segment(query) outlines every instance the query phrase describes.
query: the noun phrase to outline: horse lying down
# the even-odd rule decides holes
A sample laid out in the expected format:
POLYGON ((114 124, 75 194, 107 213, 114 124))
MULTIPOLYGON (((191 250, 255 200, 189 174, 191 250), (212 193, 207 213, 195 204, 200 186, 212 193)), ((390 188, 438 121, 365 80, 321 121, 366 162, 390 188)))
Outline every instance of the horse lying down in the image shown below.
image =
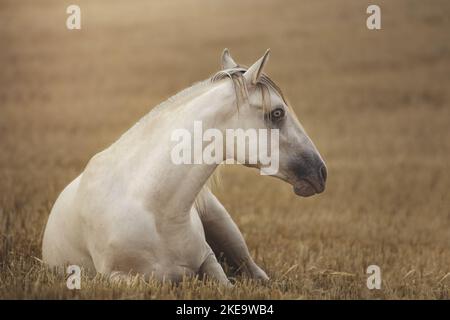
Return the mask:
MULTIPOLYGON (((327 173, 324 161, 282 95, 281 91, 267 75, 262 72, 269 56, 269 50, 249 68, 238 65, 225 48, 222 58, 222 69, 211 78, 184 90, 152 110, 108 148, 94 156, 81 174, 64 189, 54 204, 47 223, 43 240, 43 261, 52 266, 73 264, 118 278, 126 278, 135 273, 178 282, 185 276, 199 275, 214 279, 225 285, 231 284, 216 257, 223 254, 227 262, 254 279, 268 280, 268 276, 252 259, 242 234, 224 207, 207 186, 207 181, 222 161, 234 160, 246 166, 264 170, 266 166, 258 157, 257 150, 269 150, 277 156, 277 168, 268 173, 291 184, 297 196, 310 196, 324 191, 327 173), (211 129, 218 134, 231 129, 249 131, 264 129, 277 132, 277 139, 259 139, 258 148, 252 148, 250 139, 246 146, 249 151, 239 154, 233 144, 217 139, 215 161, 196 161, 192 164, 181 164, 174 162, 174 131, 181 129, 192 133, 195 129, 195 122, 200 122, 204 130, 211 129)), ((200 144, 199 152, 205 151, 204 145, 200 144)))

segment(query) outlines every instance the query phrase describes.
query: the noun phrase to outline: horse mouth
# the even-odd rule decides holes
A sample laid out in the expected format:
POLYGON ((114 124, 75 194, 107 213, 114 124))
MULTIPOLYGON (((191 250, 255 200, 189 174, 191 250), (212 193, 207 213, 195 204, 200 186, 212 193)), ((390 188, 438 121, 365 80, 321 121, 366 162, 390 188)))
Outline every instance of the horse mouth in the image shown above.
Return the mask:
POLYGON ((323 188, 319 188, 316 184, 307 179, 303 179, 293 186, 294 193, 299 196, 305 197, 309 197, 314 195, 323 191, 323 188))

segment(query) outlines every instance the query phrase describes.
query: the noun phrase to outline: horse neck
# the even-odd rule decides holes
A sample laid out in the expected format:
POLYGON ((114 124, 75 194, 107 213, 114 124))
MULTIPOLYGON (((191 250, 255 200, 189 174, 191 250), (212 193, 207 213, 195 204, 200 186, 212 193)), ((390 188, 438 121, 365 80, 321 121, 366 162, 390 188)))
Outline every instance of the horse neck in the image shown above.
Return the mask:
POLYGON ((228 79, 212 85, 184 103, 166 106, 154 119, 150 118, 142 128, 142 138, 147 140, 146 145, 150 147, 145 151, 147 157, 150 153, 150 159, 146 160, 144 168, 139 172, 140 180, 144 181, 143 185, 137 186, 150 209, 167 218, 174 219, 187 219, 197 196, 218 165, 219 164, 184 164, 178 165, 174 164, 170 157, 172 148, 175 144, 171 139, 171 135, 174 130, 182 128, 188 129, 193 137, 194 121, 202 121, 203 130, 214 127, 224 132, 227 120, 235 109, 235 95, 232 83, 228 79))

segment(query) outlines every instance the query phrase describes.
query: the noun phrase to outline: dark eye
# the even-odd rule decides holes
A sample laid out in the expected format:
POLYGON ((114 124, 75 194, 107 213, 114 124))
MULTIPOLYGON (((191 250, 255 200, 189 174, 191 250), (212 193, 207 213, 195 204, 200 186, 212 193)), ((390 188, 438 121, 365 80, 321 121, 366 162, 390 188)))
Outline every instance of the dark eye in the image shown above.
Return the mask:
POLYGON ((284 109, 282 108, 277 108, 271 111, 271 119, 276 120, 282 119, 284 117, 285 113, 284 109))

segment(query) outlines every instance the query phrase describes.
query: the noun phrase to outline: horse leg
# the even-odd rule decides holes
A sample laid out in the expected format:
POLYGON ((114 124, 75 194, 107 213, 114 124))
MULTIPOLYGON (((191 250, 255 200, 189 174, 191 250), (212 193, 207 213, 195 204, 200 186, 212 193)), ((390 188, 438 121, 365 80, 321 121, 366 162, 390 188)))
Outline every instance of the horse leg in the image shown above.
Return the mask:
POLYGON ((265 272, 254 262, 250 254, 244 239, 241 233, 229 214, 216 197, 208 190, 205 191, 205 209, 199 211, 200 218, 202 222, 207 242, 218 257, 222 252, 227 262, 254 279, 265 280, 269 279, 265 272))
POLYGON ((213 252, 211 252, 200 267, 199 274, 206 277, 211 279, 216 280, 221 284, 227 286, 232 286, 232 285, 228 279, 222 267, 218 262, 213 252))
POLYGON ((109 279, 112 283, 117 284, 125 284, 128 286, 130 286, 138 280, 138 277, 134 276, 129 273, 128 273, 121 271, 114 271, 109 274, 109 279))

